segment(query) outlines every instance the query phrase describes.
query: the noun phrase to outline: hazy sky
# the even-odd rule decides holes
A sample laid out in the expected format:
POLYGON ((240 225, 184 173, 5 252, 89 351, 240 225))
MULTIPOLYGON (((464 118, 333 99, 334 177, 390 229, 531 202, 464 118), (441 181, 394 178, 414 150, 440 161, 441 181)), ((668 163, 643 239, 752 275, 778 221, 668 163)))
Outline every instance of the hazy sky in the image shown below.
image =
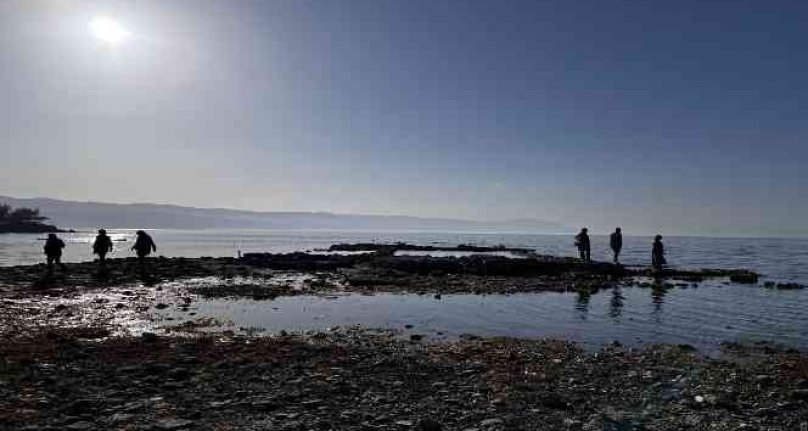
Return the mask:
POLYGON ((0 194, 122 202, 142 201, 265 210, 304 210, 492 219, 537 218, 603 230, 618 225, 630 232, 781 234, 808 234, 808 81, 808 2, 744 0, 610 1, 438 1, 390 0, 156 1, 0 0, 0 194), (92 22, 100 16, 117 22, 129 35, 115 45, 93 33, 92 22))

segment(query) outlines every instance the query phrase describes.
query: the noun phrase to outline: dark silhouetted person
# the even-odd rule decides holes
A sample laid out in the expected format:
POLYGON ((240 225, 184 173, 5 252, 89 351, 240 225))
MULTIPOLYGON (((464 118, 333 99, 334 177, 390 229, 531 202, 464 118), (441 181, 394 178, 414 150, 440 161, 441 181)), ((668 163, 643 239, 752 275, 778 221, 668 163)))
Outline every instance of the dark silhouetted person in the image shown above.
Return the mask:
POLYGON ((102 266, 105 266, 106 262, 106 257, 107 253, 111 252, 113 248, 113 244, 111 239, 106 233, 105 229, 99 229, 95 240, 93 244, 93 253, 99 255, 99 261, 102 266))
POLYGON ((46 254, 48 270, 52 272, 54 263, 58 264, 63 271, 66 267, 61 261, 62 252, 65 247, 65 243, 59 238, 51 232, 48 236, 44 246, 44 253, 46 254))
POLYGON ((582 228, 580 232, 576 235, 575 240, 575 244, 577 247, 580 255, 580 259, 589 262, 591 261, 590 246, 590 241, 587 228, 582 228))
POLYGON ((137 238, 135 243, 132 248, 136 253, 139 261, 141 265, 145 264, 145 260, 148 255, 153 251, 157 250, 156 246, 152 238, 145 232, 139 229, 136 233, 137 238))
POLYGON ((619 262, 619 255, 621 251, 622 247, 622 237, 621 228, 617 227, 614 232, 610 235, 610 246, 613 252, 613 262, 618 265, 619 262))
POLYGON ((661 270, 666 263, 664 255, 664 247, 661 241, 662 237, 661 235, 656 235, 653 243, 652 252, 652 267, 657 270, 661 270))

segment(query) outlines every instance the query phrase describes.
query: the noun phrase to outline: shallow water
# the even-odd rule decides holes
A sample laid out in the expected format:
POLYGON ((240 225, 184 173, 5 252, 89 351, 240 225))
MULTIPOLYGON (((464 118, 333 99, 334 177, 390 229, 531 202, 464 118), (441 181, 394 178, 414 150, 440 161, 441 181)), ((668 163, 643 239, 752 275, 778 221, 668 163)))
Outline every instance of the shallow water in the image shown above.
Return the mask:
MULTIPOLYGON (((336 243, 376 242, 389 243, 400 241, 421 245, 454 246, 460 243, 483 246, 501 245, 534 249, 537 253, 561 256, 576 256, 572 236, 542 235, 420 232, 316 231, 230 230, 151 230, 158 247, 158 255, 194 257, 205 256, 236 256, 239 250, 243 252, 286 252, 322 249, 336 243)), ((676 267, 748 268, 760 272, 775 281, 789 281, 808 284, 808 239, 675 237, 664 237, 669 264, 676 267)), ((0 238, 0 266, 30 264, 42 262, 42 235, 18 234, 2 234, 0 238)), ((85 261, 93 259, 90 248, 95 234, 89 231, 85 233, 62 234, 68 244, 64 258, 68 262, 85 261)), ((625 236, 622 261, 630 265, 649 265, 651 237, 625 236)), ((109 230, 114 240, 127 239, 115 242, 115 251, 111 257, 125 257, 133 255, 129 248, 133 244, 134 230, 109 230)), ((607 261, 611 259, 607 236, 592 236, 592 259, 607 261)))
POLYGON ((534 293, 507 295, 478 295, 462 294, 444 295, 438 300, 432 295, 392 294, 282 297, 271 301, 240 299, 195 299, 189 310, 194 316, 171 308, 155 311, 156 321, 171 318, 170 324, 206 317, 228 322, 235 328, 251 328, 260 332, 323 330, 331 327, 359 325, 371 328, 381 327, 404 330, 404 334, 422 334, 434 339, 450 339, 465 334, 530 338, 552 337, 575 341, 594 348, 615 340, 628 345, 647 343, 688 343, 707 353, 714 353, 723 341, 772 341, 799 348, 808 348, 808 292, 768 290, 753 286, 704 283, 698 287, 659 289, 632 287, 616 288, 588 296, 571 293, 534 293))
MULTIPOLYGON (((272 301, 195 299, 187 313, 173 308, 153 311, 155 317, 171 325, 190 319, 211 317, 219 321, 231 321, 233 327, 258 328, 268 331, 322 329, 338 325, 397 328, 434 337, 455 337, 464 333, 486 336, 558 337, 596 346, 615 340, 628 344, 653 342, 688 343, 710 353, 723 341, 774 341, 808 349, 808 290, 786 291, 764 289, 758 286, 730 285, 710 281, 695 288, 666 290, 633 287, 604 291, 588 297, 561 293, 520 294, 507 296, 445 295, 438 301, 431 296, 379 294, 372 296, 357 295, 284 297, 272 301)), ((461 244, 531 248, 540 254, 575 256, 571 236, 393 232, 229 230, 153 230, 160 256, 235 256, 239 252, 285 252, 323 249, 335 243, 375 242, 388 243, 400 241, 421 245, 450 246, 461 244)), ((748 268, 764 274, 764 280, 787 281, 808 284, 808 239, 664 237, 669 262, 676 267, 748 268)), ((0 266, 40 263, 42 242, 39 235, 0 235, 0 266)), ((625 236, 623 262, 630 265, 648 265, 651 238, 625 236)), ((65 261, 85 261, 91 259, 90 248, 94 233, 63 234, 68 243, 65 261)), ((111 231, 113 238, 129 240, 115 243, 114 257, 130 257, 133 231, 111 231)), ((607 236, 592 236, 594 260, 610 260, 607 236)), ((166 286, 166 294, 184 287, 166 286)))

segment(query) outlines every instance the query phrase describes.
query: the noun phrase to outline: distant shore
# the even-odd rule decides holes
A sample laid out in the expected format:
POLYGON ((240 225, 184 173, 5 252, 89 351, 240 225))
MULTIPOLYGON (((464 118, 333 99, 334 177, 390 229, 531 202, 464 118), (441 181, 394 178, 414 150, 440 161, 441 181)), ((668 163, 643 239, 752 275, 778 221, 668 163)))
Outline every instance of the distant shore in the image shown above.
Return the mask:
POLYGON ((19 222, 17 223, 0 223, 0 234, 9 233, 26 233, 30 234, 45 233, 63 233, 72 232, 72 230, 64 230, 52 225, 35 222, 19 222))

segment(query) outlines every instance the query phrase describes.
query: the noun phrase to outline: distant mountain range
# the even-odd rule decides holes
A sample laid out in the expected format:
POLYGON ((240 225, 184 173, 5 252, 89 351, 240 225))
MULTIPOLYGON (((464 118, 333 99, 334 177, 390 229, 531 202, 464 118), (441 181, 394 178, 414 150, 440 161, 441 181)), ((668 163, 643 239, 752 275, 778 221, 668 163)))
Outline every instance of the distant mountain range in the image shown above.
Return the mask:
POLYGON ((530 232, 551 234, 568 233, 573 230, 553 222, 528 219, 492 222, 442 218, 424 218, 408 216, 359 215, 320 212, 261 212, 229 209, 185 207, 174 205, 143 203, 124 204, 70 201, 45 198, 17 198, 0 196, 0 202, 16 207, 40 208, 41 214, 49 218, 50 222, 64 229, 101 228, 147 228, 200 229, 231 228, 260 229, 342 229, 466 231, 530 232))

